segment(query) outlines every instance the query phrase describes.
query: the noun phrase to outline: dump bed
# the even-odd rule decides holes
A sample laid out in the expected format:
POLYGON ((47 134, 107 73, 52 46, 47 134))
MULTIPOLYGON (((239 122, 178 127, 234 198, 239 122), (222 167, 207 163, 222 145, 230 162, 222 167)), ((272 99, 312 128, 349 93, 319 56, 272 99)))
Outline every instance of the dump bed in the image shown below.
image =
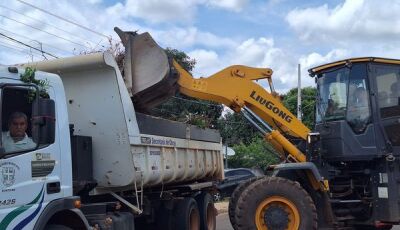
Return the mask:
POLYGON ((40 70, 55 73, 61 76, 65 89, 67 100, 69 123, 74 125, 74 135, 92 136, 93 162, 93 176, 100 187, 117 190, 125 189, 133 189, 133 185, 145 187, 187 183, 223 179, 222 147, 219 134, 212 130, 204 130, 188 125, 156 118, 141 114, 136 114, 131 98, 113 56, 107 52, 87 55, 28 64, 40 70))

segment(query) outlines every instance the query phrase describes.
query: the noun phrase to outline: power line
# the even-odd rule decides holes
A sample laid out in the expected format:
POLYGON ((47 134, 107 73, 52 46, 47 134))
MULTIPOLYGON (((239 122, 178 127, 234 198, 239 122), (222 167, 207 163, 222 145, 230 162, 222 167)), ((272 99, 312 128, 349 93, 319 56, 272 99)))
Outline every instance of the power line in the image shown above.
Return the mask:
POLYGON ((68 39, 52 33, 46 31, 31 25, 25 23, 14 19, 7 16, 3 15, 0 14, 0 16, 12 21, 16 22, 21 24, 32 28, 43 32, 56 37, 72 43, 86 48, 91 48, 84 45, 73 41, 68 39))
MULTIPOLYGON (((0 44, 1 42, 2 44, 7 46, 11 48, 14 48, 19 50, 23 50, 27 52, 28 52, 27 49, 24 48, 16 45, 15 45, 8 43, 12 41, 7 40, 7 42, 3 41, 0 40, 0 44)), ((30 52, 33 50, 29 50, 30 52)))
POLYGON ((44 51, 32 46, 20 41, 6 35, 2 33, 0 33, 0 36, 2 36, 14 42, 21 44, 30 48, 38 51, 42 53, 42 54, 46 54, 55 58, 59 58, 58 57, 45 51, 44 51))
POLYGON ((20 52, 28 54, 28 52, 20 48, 16 48, 16 46, 12 46, 6 43, 0 41, 0 46, 1 46, 11 49, 16 50, 20 52))
POLYGON ((22 3, 38 10, 53 16, 57 18, 67 22, 84 29, 100 36, 107 37, 105 38, 109 39, 109 37, 103 34, 93 30, 85 26, 79 24, 70 20, 57 15, 52 13, 48 11, 38 7, 32 4, 26 2, 22 0, 16 0, 19 1, 21 3, 22 3))
POLYGON ((34 56, 37 57, 42 57, 36 54, 32 53, 31 53, 23 49, 20 49, 16 48, 6 45, 2 42, 0 42, 1 43, 0 46, 2 46, 9 49, 15 50, 21 53, 26 54, 32 57, 34 56))
MULTIPOLYGON (((32 40, 32 39, 26 36, 18 34, 14 32, 12 32, 3 28, 0 28, 0 30, 1 30, 14 35, 15 36, 20 37, 26 39, 30 41, 35 41, 37 40, 32 40)), ((70 51, 64 50, 57 47, 49 44, 48 43, 40 42, 39 40, 39 43, 44 44, 47 46, 60 51, 69 53, 70 54, 74 54, 70 51)))
POLYGON ((88 41, 85 39, 74 34, 70 32, 53 25, 46 22, 42 21, 30 16, 15 10, 6 6, 2 5, 0 5, 1 8, 4 8, 18 14, 31 19, 33 20, 41 23, 51 27, 68 34, 73 36, 84 41, 92 44, 96 44, 94 42, 88 41))

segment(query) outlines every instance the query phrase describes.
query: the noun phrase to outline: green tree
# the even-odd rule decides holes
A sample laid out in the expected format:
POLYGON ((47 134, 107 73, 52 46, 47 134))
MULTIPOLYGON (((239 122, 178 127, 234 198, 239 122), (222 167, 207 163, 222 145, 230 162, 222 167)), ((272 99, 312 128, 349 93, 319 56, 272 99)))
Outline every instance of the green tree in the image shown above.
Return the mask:
POLYGON ((235 150, 235 155, 228 157, 228 165, 233 168, 245 167, 246 168, 260 168, 264 170, 270 165, 278 163, 279 159, 271 145, 266 142, 263 138, 257 137, 259 138, 255 138, 247 145, 243 143, 233 146, 234 152, 235 150))
MULTIPOLYGON (((188 97, 179 93, 173 97, 161 104, 157 106, 151 111, 151 115, 162 117, 170 120, 174 120, 191 124, 195 125, 202 128, 216 128, 218 119, 221 115, 223 109, 222 105, 209 101, 202 100, 188 97)), ((190 73, 194 68, 196 63, 195 59, 190 58, 185 52, 180 51, 176 49, 167 48, 166 51, 168 55, 176 60, 184 69, 190 73)))
MULTIPOLYGON (((316 88, 312 87, 304 87, 306 88, 302 88, 301 92, 302 96, 302 105, 301 109, 302 113, 302 121, 308 128, 312 129, 315 123, 314 118, 315 99, 316 97, 316 88)), ((283 95, 282 94, 283 99, 283 103, 292 113, 296 115, 297 113, 297 88, 293 88, 287 93, 283 95)))
POLYGON ((220 131, 223 143, 229 146, 233 146, 239 144, 243 144, 247 145, 251 143, 253 139, 260 136, 259 131, 254 128, 241 113, 235 113, 229 112, 224 115, 218 119, 218 123, 217 128, 220 131))
POLYGON ((170 48, 166 48, 165 50, 168 56, 173 57, 184 69, 190 73, 191 73, 194 68, 196 64, 196 60, 189 57, 185 52, 170 48))

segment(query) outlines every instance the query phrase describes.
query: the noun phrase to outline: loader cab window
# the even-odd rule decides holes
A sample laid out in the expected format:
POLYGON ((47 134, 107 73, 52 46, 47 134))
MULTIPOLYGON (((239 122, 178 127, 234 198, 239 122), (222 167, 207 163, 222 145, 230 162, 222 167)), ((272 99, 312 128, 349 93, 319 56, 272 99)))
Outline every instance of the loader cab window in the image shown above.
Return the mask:
POLYGON ((376 82, 378 94, 378 99, 377 99, 381 121, 389 140, 393 146, 400 146, 400 124, 398 120, 400 116, 400 67, 392 65, 377 64, 373 66, 373 71, 375 75, 376 82))
POLYGON ((359 134, 364 132, 371 119, 369 92, 367 81, 367 77, 366 64, 362 63, 356 63, 349 67, 344 66, 326 70, 326 71, 318 75, 318 85, 319 99, 317 105, 317 115, 316 120, 320 123, 324 121, 346 120, 355 133, 359 134))
POLYGON ((367 77, 366 64, 354 64, 351 69, 349 78, 348 91, 348 102, 346 118, 347 122, 356 134, 359 134, 364 132, 367 126, 371 121, 370 98, 369 94, 369 90, 367 82, 367 77))
POLYGON ((8 154, 24 152, 35 149, 38 145, 34 142, 35 136, 35 132, 32 128, 31 118, 32 116, 33 102, 35 98, 35 94, 33 90, 25 87, 12 87, 8 86, 2 88, 1 95, 1 127, 2 131, 1 136, 1 149, 3 154, 8 154))
POLYGON ((327 121, 344 119, 346 114, 347 96, 347 87, 349 75, 349 68, 342 68, 324 73, 318 75, 318 85, 319 99, 317 105, 317 122, 322 122, 323 118, 326 122, 327 121))
POLYGON ((375 69, 378 94, 378 102, 380 110, 381 118, 387 118, 392 117, 400 115, 400 68, 398 67, 379 65, 381 66, 376 66, 376 71, 375 69))

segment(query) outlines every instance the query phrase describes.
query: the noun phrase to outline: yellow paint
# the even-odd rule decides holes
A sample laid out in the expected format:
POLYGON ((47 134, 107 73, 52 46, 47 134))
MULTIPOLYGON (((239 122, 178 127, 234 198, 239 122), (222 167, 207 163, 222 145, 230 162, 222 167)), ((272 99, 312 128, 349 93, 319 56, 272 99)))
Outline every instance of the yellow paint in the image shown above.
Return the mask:
POLYGON ((285 211, 288 215, 289 220, 288 222, 288 226, 287 230, 295 230, 299 229, 300 223, 300 215, 298 210, 295 204, 286 198, 285 197, 277 196, 272 196, 263 200, 258 206, 256 210, 255 217, 255 221, 257 229, 258 230, 272 230, 267 228, 264 218, 265 213, 268 209, 269 208, 273 206, 279 206, 285 210, 285 211))
POLYGON ((272 70, 268 68, 254 68, 236 65, 228 67, 206 78, 195 79, 176 62, 174 60, 173 65, 180 74, 178 82, 180 88, 180 92, 188 96, 224 104, 232 109, 236 112, 240 112, 241 108, 247 107, 260 117, 275 130, 266 137, 276 148, 281 154, 288 153, 297 161, 302 162, 306 161, 305 155, 298 150, 294 145, 283 136, 281 132, 305 140, 310 130, 301 122, 283 105, 275 92, 269 92, 253 81, 255 80, 266 79, 272 84, 271 78, 272 70))

